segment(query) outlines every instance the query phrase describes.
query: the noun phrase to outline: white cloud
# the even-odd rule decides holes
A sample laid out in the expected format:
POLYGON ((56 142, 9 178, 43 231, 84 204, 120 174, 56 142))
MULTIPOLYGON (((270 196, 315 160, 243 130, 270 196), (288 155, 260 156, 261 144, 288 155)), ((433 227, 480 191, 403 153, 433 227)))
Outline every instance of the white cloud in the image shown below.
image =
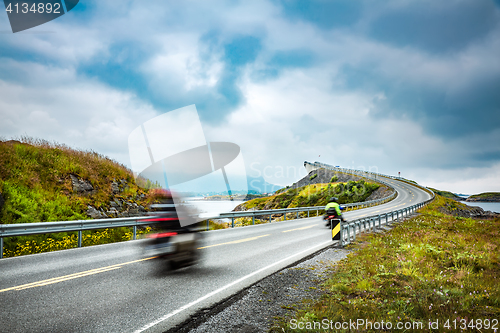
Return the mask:
POLYGON ((155 110, 149 104, 138 99, 134 95, 117 90, 95 81, 79 76, 74 72, 36 64, 11 62, 0 66, 16 66, 19 70, 37 74, 34 79, 22 84, 0 80, 0 116, 3 120, 0 124, 0 134, 9 137, 24 135, 55 141, 84 149, 91 149, 110 156, 128 165, 127 138, 132 129, 156 115, 155 110))

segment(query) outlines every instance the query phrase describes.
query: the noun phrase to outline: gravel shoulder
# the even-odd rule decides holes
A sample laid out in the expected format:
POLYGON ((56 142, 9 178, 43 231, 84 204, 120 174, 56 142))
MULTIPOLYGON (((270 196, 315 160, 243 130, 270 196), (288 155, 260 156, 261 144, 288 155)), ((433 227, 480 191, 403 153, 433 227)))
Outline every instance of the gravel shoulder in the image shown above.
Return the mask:
POLYGON ((345 258, 350 251, 333 247, 329 247, 305 258, 291 266, 269 276, 237 294, 210 308, 201 310, 189 320, 171 329, 166 333, 181 332, 197 333, 224 332, 242 332, 246 333, 269 332, 275 317, 285 318, 292 313, 305 301, 317 300, 323 294, 318 285, 327 278, 326 272, 338 261, 345 258))

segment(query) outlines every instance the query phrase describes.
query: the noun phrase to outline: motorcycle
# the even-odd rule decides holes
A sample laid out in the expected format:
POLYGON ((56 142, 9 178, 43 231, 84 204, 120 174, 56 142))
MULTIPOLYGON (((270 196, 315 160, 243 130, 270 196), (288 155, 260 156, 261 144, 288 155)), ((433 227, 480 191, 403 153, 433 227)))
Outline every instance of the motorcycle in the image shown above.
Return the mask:
MULTIPOLYGON (((343 217, 338 215, 335 209, 330 209, 326 211, 324 217, 323 215, 323 219, 325 222, 325 226, 330 227, 332 224, 333 222, 335 225, 336 221, 334 220, 339 220, 340 222, 344 221, 343 217)), ((342 206, 340 206, 340 210, 344 210, 345 208, 342 206)))
POLYGON ((175 269, 193 265, 198 262, 200 250, 198 250, 201 240, 201 234, 196 226, 189 225, 181 228, 174 204, 170 203, 165 204, 155 204, 150 206, 152 211, 149 215, 155 215, 148 222, 154 224, 157 232, 147 235, 144 247, 145 254, 149 256, 155 256, 159 259, 168 262, 171 269, 175 269))

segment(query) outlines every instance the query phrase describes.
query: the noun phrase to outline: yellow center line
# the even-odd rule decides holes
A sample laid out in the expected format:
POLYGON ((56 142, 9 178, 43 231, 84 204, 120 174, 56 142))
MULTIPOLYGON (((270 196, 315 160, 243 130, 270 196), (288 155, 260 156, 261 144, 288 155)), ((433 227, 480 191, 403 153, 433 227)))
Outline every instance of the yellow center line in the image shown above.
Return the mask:
POLYGON ((39 281, 22 285, 12 287, 0 290, 0 294, 2 292, 13 290, 22 290, 30 288, 38 287, 61 282, 86 276, 100 273, 112 270, 121 268, 122 266, 134 263, 151 259, 155 258, 157 257, 148 257, 150 258, 141 259, 128 262, 99 268, 81 272, 71 274, 54 278, 39 281))
POLYGON ((198 249, 202 249, 219 246, 223 245, 234 244, 250 241, 255 240, 262 237, 270 236, 270 234, 266 234, 268 235, 264 235, 253 237, 247 238, 245 239, 237 240, 229 242, 221 243, 207 246, 203 247, 199 247, 198 249))
POLYGON ((310 228, 318 225, 319 224, 316 224, 312 225, 304 227, 293 229, 282 231, 282 233, 290 232, 291 231, 302 230, 310 228))

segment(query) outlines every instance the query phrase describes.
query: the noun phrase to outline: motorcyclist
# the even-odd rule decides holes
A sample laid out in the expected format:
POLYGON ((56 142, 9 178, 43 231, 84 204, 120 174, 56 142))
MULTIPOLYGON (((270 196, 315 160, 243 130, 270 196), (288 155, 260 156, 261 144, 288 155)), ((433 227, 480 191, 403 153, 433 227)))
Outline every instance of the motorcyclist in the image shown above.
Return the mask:
POLYGON ((334 218, 341 219, 339 220, 344 221, 341 211, 342 209, 338 203, 338 199, 335 197, 331 197, 333 198, 330 198, 329 202, 325 207, 325 212, 324 219, 327 220, 327 225, 329 225, 328 217, 330 216, 334 216, 334 218))

